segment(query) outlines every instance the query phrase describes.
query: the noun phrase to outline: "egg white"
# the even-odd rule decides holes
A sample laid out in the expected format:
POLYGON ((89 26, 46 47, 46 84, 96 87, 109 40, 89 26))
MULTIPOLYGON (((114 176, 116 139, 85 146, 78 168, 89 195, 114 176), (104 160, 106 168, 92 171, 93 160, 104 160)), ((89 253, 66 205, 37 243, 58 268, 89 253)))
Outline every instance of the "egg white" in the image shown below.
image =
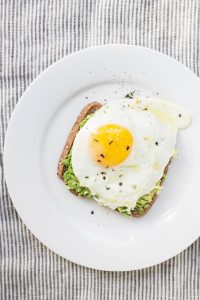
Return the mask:
POLYGON ((126 206, 129 210, 133 209, 138 199, 152 190, 158 181, 163 175, 164 169, 175 152, 177 129, 186 127, 190 121, 190 116, 181 108, 175 105, 165 101, 144 98, 140 99, 125 99, 118 101, 111 101, 96 112, 79 131, 75 138, 72 150, 72 166, 81 186, 85 186, 91 191, 94 196, 96 201, 103 205, 110 207, 112 209, 119 207, 126 206), (117 166, 107 168, 97 165, 90 155, 89 144, 90 135, 101 126, 107 124, 117 124, 128 129, 132 135, 134 140, 134 144, 127 159, 117 166))

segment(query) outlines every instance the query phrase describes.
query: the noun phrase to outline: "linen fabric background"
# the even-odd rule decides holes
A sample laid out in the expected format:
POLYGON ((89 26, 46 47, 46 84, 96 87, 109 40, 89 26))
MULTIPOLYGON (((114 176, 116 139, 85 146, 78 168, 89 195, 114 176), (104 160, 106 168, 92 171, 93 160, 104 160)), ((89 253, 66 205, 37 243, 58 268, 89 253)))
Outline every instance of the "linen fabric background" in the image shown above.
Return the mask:
POLYGON ((48 249, 33 236, 23 223, 16 212, 9 197, 3 175, 2 159, 4 138, 10 115, 23 92, 33 79, 43 70, 51 64, 66 55, 80 49, 97 45, 115 43, 124 43, 145 46, 162 52, 180 61, 198 75, 200 71, 200 1, 196 0, 98 0, 0 0, 0 24, 0 49, 1 119, 0 137, 1 159, 0 242, 0 300, 17 299, 23 300, 42 299, 52 300, 65 299, 97 300, 106 299, 134 299, 138 300, 173 299, 177 300, 190 299, 200 299, 199 283, 200 279, 199 273, 200 267, 199 257, 200 251, 200 240, 198 240, 186 250, 177 256, 159 265, 143 270, 128 272, 108 272, 89 269, 70 262, 60 257, 48 249))

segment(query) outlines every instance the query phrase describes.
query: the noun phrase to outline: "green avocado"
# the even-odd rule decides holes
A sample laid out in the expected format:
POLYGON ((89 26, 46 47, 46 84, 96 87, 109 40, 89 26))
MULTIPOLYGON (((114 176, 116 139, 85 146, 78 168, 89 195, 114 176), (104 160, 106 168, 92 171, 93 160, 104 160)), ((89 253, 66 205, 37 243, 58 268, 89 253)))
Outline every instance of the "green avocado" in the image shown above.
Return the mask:
MULTIPOLYGON (((66 185, 69 190, 73 191, 80 196, 89 197, 89 198, 93 198, 93 196, 90 190, 86 187, 81 186, 79 182, 77 177, 75 175, 72 166, 72 148, 65 160, 62 161, 62 163, 66 168, 66 170, 63 175, 63 178, 66 185)), ((138 199, 135 206, 133 211, 131 212, 129 211, 127 207, 123 206, 124 207, 118 207, 116 210, 125 215, 130 216, 134 213, 142 213, 147 209, 154 198, 154 197, 160 193, 160 190, 163 182, 165 178, 165 174, 157 183, 155 188, 148 194, 144 195, 138 199)), ((80 128, 82 128, 86 123, 92 115, 88 115, 80 124, 80 128)))
POLYGON ((72 164, 72 151, 70 151, 66 159, 62 162, 66 168, 66 170, 63 175, 63 178, 66 185, 68 189, 73 191, 80 196, 83 196, 92 197, 92 194, 88 188, 84 187, 81 186, 78 180, 73 171, 72 164))

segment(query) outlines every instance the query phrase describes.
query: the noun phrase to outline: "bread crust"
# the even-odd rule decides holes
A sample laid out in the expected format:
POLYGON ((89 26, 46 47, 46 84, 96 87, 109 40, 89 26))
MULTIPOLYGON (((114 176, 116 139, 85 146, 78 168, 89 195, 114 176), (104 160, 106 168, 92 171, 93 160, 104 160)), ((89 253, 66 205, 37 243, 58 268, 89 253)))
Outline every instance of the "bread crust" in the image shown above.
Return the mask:
POLYGON ((62 162, 67 156, 69 152, 72 147, 76 135, 80 128, 80 124, 87 116, 88 115, 93 113, 102 107, 102 104, 98 102, 91 102, 84 107, 77 118, 72 128, 71 129, 66 141, 65 145, 62 152, 58 163, 57 174, 61 179, 63 179, 63 175, 65 171, 65 167, 62 163, 62 162))
MULTIPOLYGON (((63 179, 63 175, 66 169, 66 168, 62 163, 62 162, 67 156, 72 147, 76 135, 80 128, 80 123, 89 115, 93 113, 102 107, 102 104, 98 102, 91 102, 83 108, 70 131, 69 135, 68 136, 64 147, 59 160, 58 164, 57 175, 62 179, 63 179)), ((132 216, 135 217, 141 217, 147 213, 155 202, 156 200, 158 195, 156 194, 149 205, 144 211, 139 213, 137 212, 132 211, 132 216)), ((168 164, 165 168, 164 173, 166 176, 168 169, 168 168, 171 162, 172 158, 171 158, 168 164)), ((72 190, 69 191, 78 196, 79 196, 77 193, 72 190)))

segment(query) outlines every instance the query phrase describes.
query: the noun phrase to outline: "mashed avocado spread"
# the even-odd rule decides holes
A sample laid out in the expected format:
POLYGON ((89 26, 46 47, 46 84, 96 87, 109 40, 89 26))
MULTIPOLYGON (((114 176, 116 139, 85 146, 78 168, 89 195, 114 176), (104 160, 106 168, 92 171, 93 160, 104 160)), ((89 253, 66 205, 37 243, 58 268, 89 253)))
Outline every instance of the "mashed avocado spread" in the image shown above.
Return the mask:
MULTIPOLYGON (((62 162, 65 167, 66 167, 66 171, 64 172, 63 177, 65 183, 68 189, 73 191, 80 196, 84 196, 92 198, 93 196, 90 190, 86 187, 82 187, 79 182, 73 171, 72 164, 72 150, 71 150, 68 155, 66 159, 62 162)), ((160 193, 161 187, 163 182, 165 178, 165 174, 157 183, 154 189, 148 194, 144 195, 138 199, 135 206, 133 211, 131 212, 129 211, 127 207, 118 207, 117 210, 121 213, 130 216, 135 213, 142 213, 147 209, 154 198, 154 197, 160 193)), ((82 128, 91 116, 92 115, 88 115, 80 124, 80 128, 82 128)))

